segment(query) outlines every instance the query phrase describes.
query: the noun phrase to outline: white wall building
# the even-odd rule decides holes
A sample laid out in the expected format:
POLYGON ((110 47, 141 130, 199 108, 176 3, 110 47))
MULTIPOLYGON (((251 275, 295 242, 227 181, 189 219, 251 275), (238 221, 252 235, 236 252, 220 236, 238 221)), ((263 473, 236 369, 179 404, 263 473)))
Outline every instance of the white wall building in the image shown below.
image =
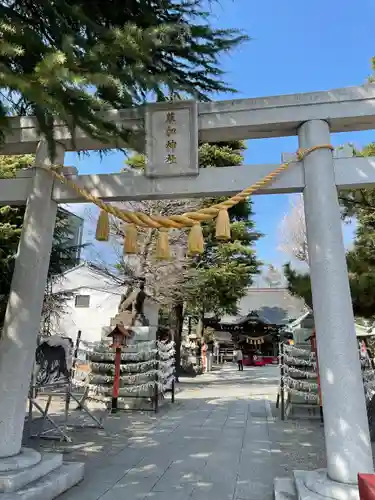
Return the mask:
POLYGON ((111 320, 117 314, 122 294, 126 292, 126 287, 122 287, 109 278, 107 278, 96 271, 85 262, 66 272, 62 281, 54 286, 53 292, 65 291, 73 295, 66 301, 64 313, 57 319, 52 320, 51 328, 53 333, 70 337, 75 341, 79 329, 82 333, 82 340, 89 343, 101 340, 103 333, 103 329, 108 328, 111 320))

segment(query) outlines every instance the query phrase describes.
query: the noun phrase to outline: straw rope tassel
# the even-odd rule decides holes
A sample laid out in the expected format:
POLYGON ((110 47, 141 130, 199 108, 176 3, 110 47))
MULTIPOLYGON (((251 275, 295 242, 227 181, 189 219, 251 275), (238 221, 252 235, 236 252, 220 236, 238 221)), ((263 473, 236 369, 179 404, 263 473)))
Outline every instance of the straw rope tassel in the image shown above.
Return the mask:
POLYGON ((226 241, 224 240, 229 240, 231 237, 230 219, 229 218, 228 210, 224 209, 220 210, 216 220, 216 229, 215 236, 217 240, 226 241))
POLYGON ((200 223, 198 223, 193 225, 189 233, 188 240, 188 255, 191 256, 202 254, 204 251, 204 241, 202 228, 200 223))
POLYGON ((136 225, 132 224, 127 224, 125 228, 124 247, 124 254, 129 254, 127 255, 136 254, 138 250, 137 238, 138 234, 136 225))
POLYGON ((99 241, 108 241, 109 239, 109 218, 108 214, 105 210, 101 210, 98 218, 96 230, 96 240, 99 241))
POLYGON ((158 237, 156 243, 156 258, 162 260, 166 260, 171 258, 171 254, 169 244, 168 233, 170 232, 166 229, 160 229, 158 232, 158 237))

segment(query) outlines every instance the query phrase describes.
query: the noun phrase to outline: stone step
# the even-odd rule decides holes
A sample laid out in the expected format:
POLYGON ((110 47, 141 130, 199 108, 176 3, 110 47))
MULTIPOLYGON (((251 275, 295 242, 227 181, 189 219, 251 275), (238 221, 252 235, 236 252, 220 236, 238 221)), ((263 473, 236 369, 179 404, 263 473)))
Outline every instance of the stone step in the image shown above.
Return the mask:
POLYGON ((9 471, 0 474, 0 493, 14 492, 22 488, 26 485, 35 481, 61 466, 63 462, 63 454, 44 453, 42 456, 40 461, 35 465, 19 470, 9 471))
POLYGON ((274 478, 274 496, 275 500, 297 500, 297 492, 293 478, 274 478))
POLYGON ((41 454, 37 451, 30 448, 22 447, 19 454, 11 457, 1 458, 0 461, 0 473, 4 473, 10 471, 14 471, 19 470, 36 465, 41 461, 41 454))
POLYGON ((24 486, 24 487, 17 491, 5 493, 0 493, 0 500, 53 500, 64 492, 78 483, 83 479, 84 471, 84 463, 76 462, 66 462, 56 469, 49 473, 45 476, 40 478, 32 483, 24 486))

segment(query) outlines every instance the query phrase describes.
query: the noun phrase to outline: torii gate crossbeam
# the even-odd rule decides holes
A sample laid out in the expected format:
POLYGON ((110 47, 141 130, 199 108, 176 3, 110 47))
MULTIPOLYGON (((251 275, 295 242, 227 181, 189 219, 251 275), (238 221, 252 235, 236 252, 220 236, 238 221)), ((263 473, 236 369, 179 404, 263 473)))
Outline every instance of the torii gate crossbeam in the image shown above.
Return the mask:
MULTIPOLYGON (((337 188, 372 187, 375 183, 375 160, 371 158, 334 158, 328 148, 312 151, 302 162, 298 162, 263 192, 304 192, 314 309, 324 410, 327 459, 327 471, 306 473, 297 485, 299 496, 329 497, 337 500, 357 498, 357 472, 373 472, 372 455, 354 326, 337 194, 337 188)), ((196 159, 198 140, 211 142, 253 138, 298 135, 301 149, 330 143, 330 132, 375 129, 375 85, 315 93, 199 104, 184 102, 150 106, 146 108, 146 149, 148 160, 145 176, 121 174, 76 177, 75 182, 108 201, 148 198, 152 199, 232 194, 252 184, 273 169, 271 165, 216 169, 213 177, 211 169, 199 171, 196 159), (174 133, 174 153, 169 155, 171 161, 165 162, 165 134, 174 133), (163 130, 165 112, 179 124, 163 130)), ((14 180, 0 180, 0 203, 22 204, 27 200, 25 222, 20 242, 0 347, 0 469, 9 462, 9 456, 19 468, 25 403, 37 336, 53 235, 53 226, 58 203, 83 201, 65 187, 55 184, 47 172, 35 168, 31 178, 29 172, 14 180)), ((36 153, 36 165, 50 166, 47 146, 38 136, 34 118, 15 118, 2 154, 36 153)), ((142 134, 142 110, 111 112, 112 119, 142 134)), ((56 163, 63 163, 64 151, 71 150, 72 142, 67 129, 56 123, 55 132, 58 143, 56 163)), ((77 150, 117 147, 115 143, 103 145, 78 131, 76 139, 77 150)))
MULTIPOLYGON (((326 91, 245 99, 238 99, 198 104, 199 141, 211 142, 260 138, 295 136, 300 125, 308 120, 319 119, 329 121, 331 133, 375 129, 375 84, 337 89, 326 91)), ((13 117, 11 121, 11 130, 7 136, 3 154, 16 154, 35 153, 40 138, 35 117, 13 117)), ((81 131, 76 132, 74 149, 71 140, 71 136, 67 128, 57 122, 55 128, 55 137, 67 151, 73 151, 115 148, 122 145, 114 142, 106 144, 94 140, 81 131)), ((143 109, 108 112, 108 117, 126 129, 134 130, 144 137, 143 122, 143 109)))
MULTIPOLYGON (((81 188, 85 188, 93 195, 107 202, 189 198, 232 196, 247 186, 253 184, 277 168, 276 164, 264 165, 246 165, 222 168, 215 171, 215 183, 212 182, 212 170, 203 168, 198 177, 167 177, 162 180, 158 179, 153 179, 143 175, 135 175, 131 173, 83 175, 75 176, 76 170, 71 167, 64 167, 66 175, 73 173, 71 180, 81 188)), ((341 157, 334 160, 335 182, 338 190, 357 189, 368 187, 375 187, 375 157, 365 158, 341 157)), ((32 186, 33 170, 21 171, 16 179, 5 179, 0 181, 0 205, 25 205, 32 186)), ((285 173, 271 184, 254 194, 273 194, 302 193, 305 187, 303 163, 295 161, 285 173)), ((67 186, 55 181, 53 186, 52 199, 58 203, 86 203, 85 199, 78 196, 76 192, 67 186)))

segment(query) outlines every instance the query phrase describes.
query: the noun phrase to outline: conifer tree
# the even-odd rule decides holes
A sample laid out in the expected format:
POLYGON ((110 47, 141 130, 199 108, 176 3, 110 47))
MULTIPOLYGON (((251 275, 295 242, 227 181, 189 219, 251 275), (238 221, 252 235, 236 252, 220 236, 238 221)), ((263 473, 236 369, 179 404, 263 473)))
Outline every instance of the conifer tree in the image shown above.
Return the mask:
MULTIPOLYGON (((347 254, 347 262, 354 315, 366 318, 375 318, 375 296, 373 292, 375 283, 375 189, 371 188, 364 189, 339 192, 339 199, 342 209, 343 218, 355 218, 357 225, 353 247, 347 254)), ((308 305, 312 307, 311 285, 309 273, 298 272, 292 268, 290 264, 285 264, 284 270, 290 292, 303 298, 308 305)), ((354 149, 355 156, 375 156, 375 143, 371 143, 361 150, 354 149)))
POLYGON ((8 115, 35 115, 41 132, 53 147, 53 122, 56 117, 67 125, 73 134, 77 126, 93 137, 107 143, 115 137, 128 144, 130 133, 108 119, 104 112, 111 108, 117 110, 143 104, 152 95, 152 99, 163 100, 166 95, 182 94, 202 100, 207 99, 212 93, 231 90, 223 81, 223 72, 220 68, 221 54, 234 48, 247 37, 237 30, 216 29, 210 26, 204 0, 111 0, 104 2, 96 0, 33 2, 0 0, 0 57, 2 69, 0 75, 0 131, 4 134, 8 115))
MULTIPOLYGON (((215 313, 219 316, 225 313, 236 313, 238 300, 246 294, 247 287, 251 285, 253 276, 259 273, 260 263, 255 257, 254 243, 262 235, 254 230, 254 226, 251 199, 240 203, 229 210, 231 226, 231 240, 226 242, 218 242, 215 238, 215 222, 206 223, 203 227, 205 239, 205 249, 203 254, 192 260, 190 268, 190 272, 185 285, 187 291, 189 311, 196 317, 200 319, 205 312, 215 313)), ((224 143, 202 144, 199 150, 199 163, 201 168, 224 168, 228 166, 240 165, 243 161, 244 142, 238 141, 233 141, 224 143)), ((226 198, 204 199, 204 207, 224 200, 226 198)))
MULTIPOLYGON (((14 266, 15 258, 22 229, 25 207, 0 206, 0 329, 3 321, 9 295, 14 266)), ((51 284, 61 278, 65 270, 75 264, 77 247, 66 243, 71 232, 67 215, 65 211, 59 209, 57 213, 48 277, 47 289, 51 288, 51 284)), ((16 155, 14 156, 0 156, 0 183, 2 178, 10 178, 15 176, 17 170, 29 167, 33 164, 34 159, 33 155, 16 155)), ((45 297, 44 313, 58 312, 67 297, 64 293, 49 295, 45 297)))

